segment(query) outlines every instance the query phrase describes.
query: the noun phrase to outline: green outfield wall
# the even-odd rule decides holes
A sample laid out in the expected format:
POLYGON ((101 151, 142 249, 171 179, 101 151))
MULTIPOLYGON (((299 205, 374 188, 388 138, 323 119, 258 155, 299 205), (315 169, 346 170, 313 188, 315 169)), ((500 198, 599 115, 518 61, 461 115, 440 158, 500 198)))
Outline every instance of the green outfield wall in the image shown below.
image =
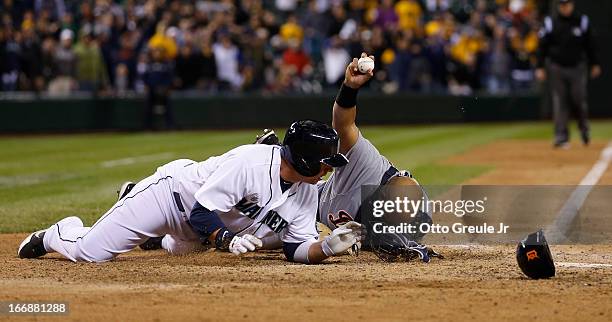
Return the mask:
MULTIPOLYGON (((545 118, 547 114, 540 99, 536 96, 496 97, 492 96, 466 97, 416 95, 384 96, 375 96, 364 93, 360 96, 358 116, 360 124, 452 123, 461 122, 535 120, 545 118)), ((0 99, 0 132, 32 132, 116 130, 138 130, 144 127, 145 101, 141 98, 96 98, 46 99, 0 99)), ((215 128, 252 128, 278 126, 285 126, 293 120, 307 118, 330 121, 334 94, 319 96, 282 96, 268 97, 255 95, 245 96, 182 97, 177 93, 171 101, 176 127, 186 129, 215 128)))

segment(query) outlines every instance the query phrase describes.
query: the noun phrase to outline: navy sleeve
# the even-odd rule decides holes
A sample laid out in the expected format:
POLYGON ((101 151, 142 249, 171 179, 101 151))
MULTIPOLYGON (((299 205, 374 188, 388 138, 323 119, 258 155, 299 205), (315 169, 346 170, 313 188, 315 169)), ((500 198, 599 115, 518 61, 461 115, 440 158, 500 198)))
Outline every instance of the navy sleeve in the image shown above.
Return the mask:
POLYGON ((297 249, 302 243, 289 243, 285 242, 284 244, 283 242, 283 250, 285 255, 287 259, 288 260, 293 262, 294 260, 294 255, 297 249))
POLYGON ((201 242, 206 243, 209 237, 213 233, 217 230, 226 227, 220 219, 217 213, 206 208, 199 203, 197 201, 191 212, 190 216, 189 221, 192 227, 199 237, 201 242))

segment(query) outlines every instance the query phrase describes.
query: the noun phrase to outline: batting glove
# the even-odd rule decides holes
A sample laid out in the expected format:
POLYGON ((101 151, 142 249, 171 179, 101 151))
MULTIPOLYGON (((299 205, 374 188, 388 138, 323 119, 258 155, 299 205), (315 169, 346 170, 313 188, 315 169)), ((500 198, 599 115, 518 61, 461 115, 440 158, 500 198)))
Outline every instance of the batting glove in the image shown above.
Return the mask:
POLYGON ((229 251, 236 255, 240 255, 249 251, 253 251, 257 248, 261 248, 263 244, 260 239, 250 234, 246 234, 242 236, 234 236, 229 245, 229 251))
POLYGON ((355 244, 361 241, 362 235, 362 226, 358 222, 351 221, 340 226, 332 231, 331 235, 325 238, 321 244, 322 250, 326 256, 333 256, 345 253, 349 249, 355 244))

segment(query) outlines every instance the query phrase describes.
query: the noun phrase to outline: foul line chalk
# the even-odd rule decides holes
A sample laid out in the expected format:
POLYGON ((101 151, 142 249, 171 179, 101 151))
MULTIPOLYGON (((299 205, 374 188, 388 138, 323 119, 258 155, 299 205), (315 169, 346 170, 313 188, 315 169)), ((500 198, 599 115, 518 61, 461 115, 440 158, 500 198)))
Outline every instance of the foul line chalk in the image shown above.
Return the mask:
POLYGON ((612 264, 591 263, 584 263, 564 262, 557 262, 556 265, 561 267, 565 267, 586 268, 612 268, 612 264))
POLYGON ((148 155, 112 160, 101 162, 100 166, 104 168, 110 168, 114 167, 127 165, 144 162, 152 161, 169 158, 175 154, 167 152, 169 153, 164 153, 148 155))
POLYGON ((606 171, 612 159, 612 140, 602 151, 599 159, 581 181, 560 210, 551 226, 546 230, 546 236, 550 243, 560 243, 568 239, 565 235, 568 229, 584 203, 587 197, 593 188, 598 182, 606 171))

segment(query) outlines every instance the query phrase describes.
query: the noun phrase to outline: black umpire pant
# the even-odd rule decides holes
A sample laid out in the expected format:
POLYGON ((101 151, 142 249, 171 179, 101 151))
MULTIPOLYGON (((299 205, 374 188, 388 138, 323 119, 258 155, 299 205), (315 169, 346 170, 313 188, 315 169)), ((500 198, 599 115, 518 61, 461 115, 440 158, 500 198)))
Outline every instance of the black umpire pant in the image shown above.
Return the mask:
POLYGON ((569 141, 568 121, 570 111, 574 110, 583 141, 588 140, 589 132, 587 91, 588 77, 586 65, 582 63, 574 67, 565 67, 551 62, 549 68, 549 74, 550 86, 552 93, 553 114, 555 126, 555 143, 561 143, 569 141))

